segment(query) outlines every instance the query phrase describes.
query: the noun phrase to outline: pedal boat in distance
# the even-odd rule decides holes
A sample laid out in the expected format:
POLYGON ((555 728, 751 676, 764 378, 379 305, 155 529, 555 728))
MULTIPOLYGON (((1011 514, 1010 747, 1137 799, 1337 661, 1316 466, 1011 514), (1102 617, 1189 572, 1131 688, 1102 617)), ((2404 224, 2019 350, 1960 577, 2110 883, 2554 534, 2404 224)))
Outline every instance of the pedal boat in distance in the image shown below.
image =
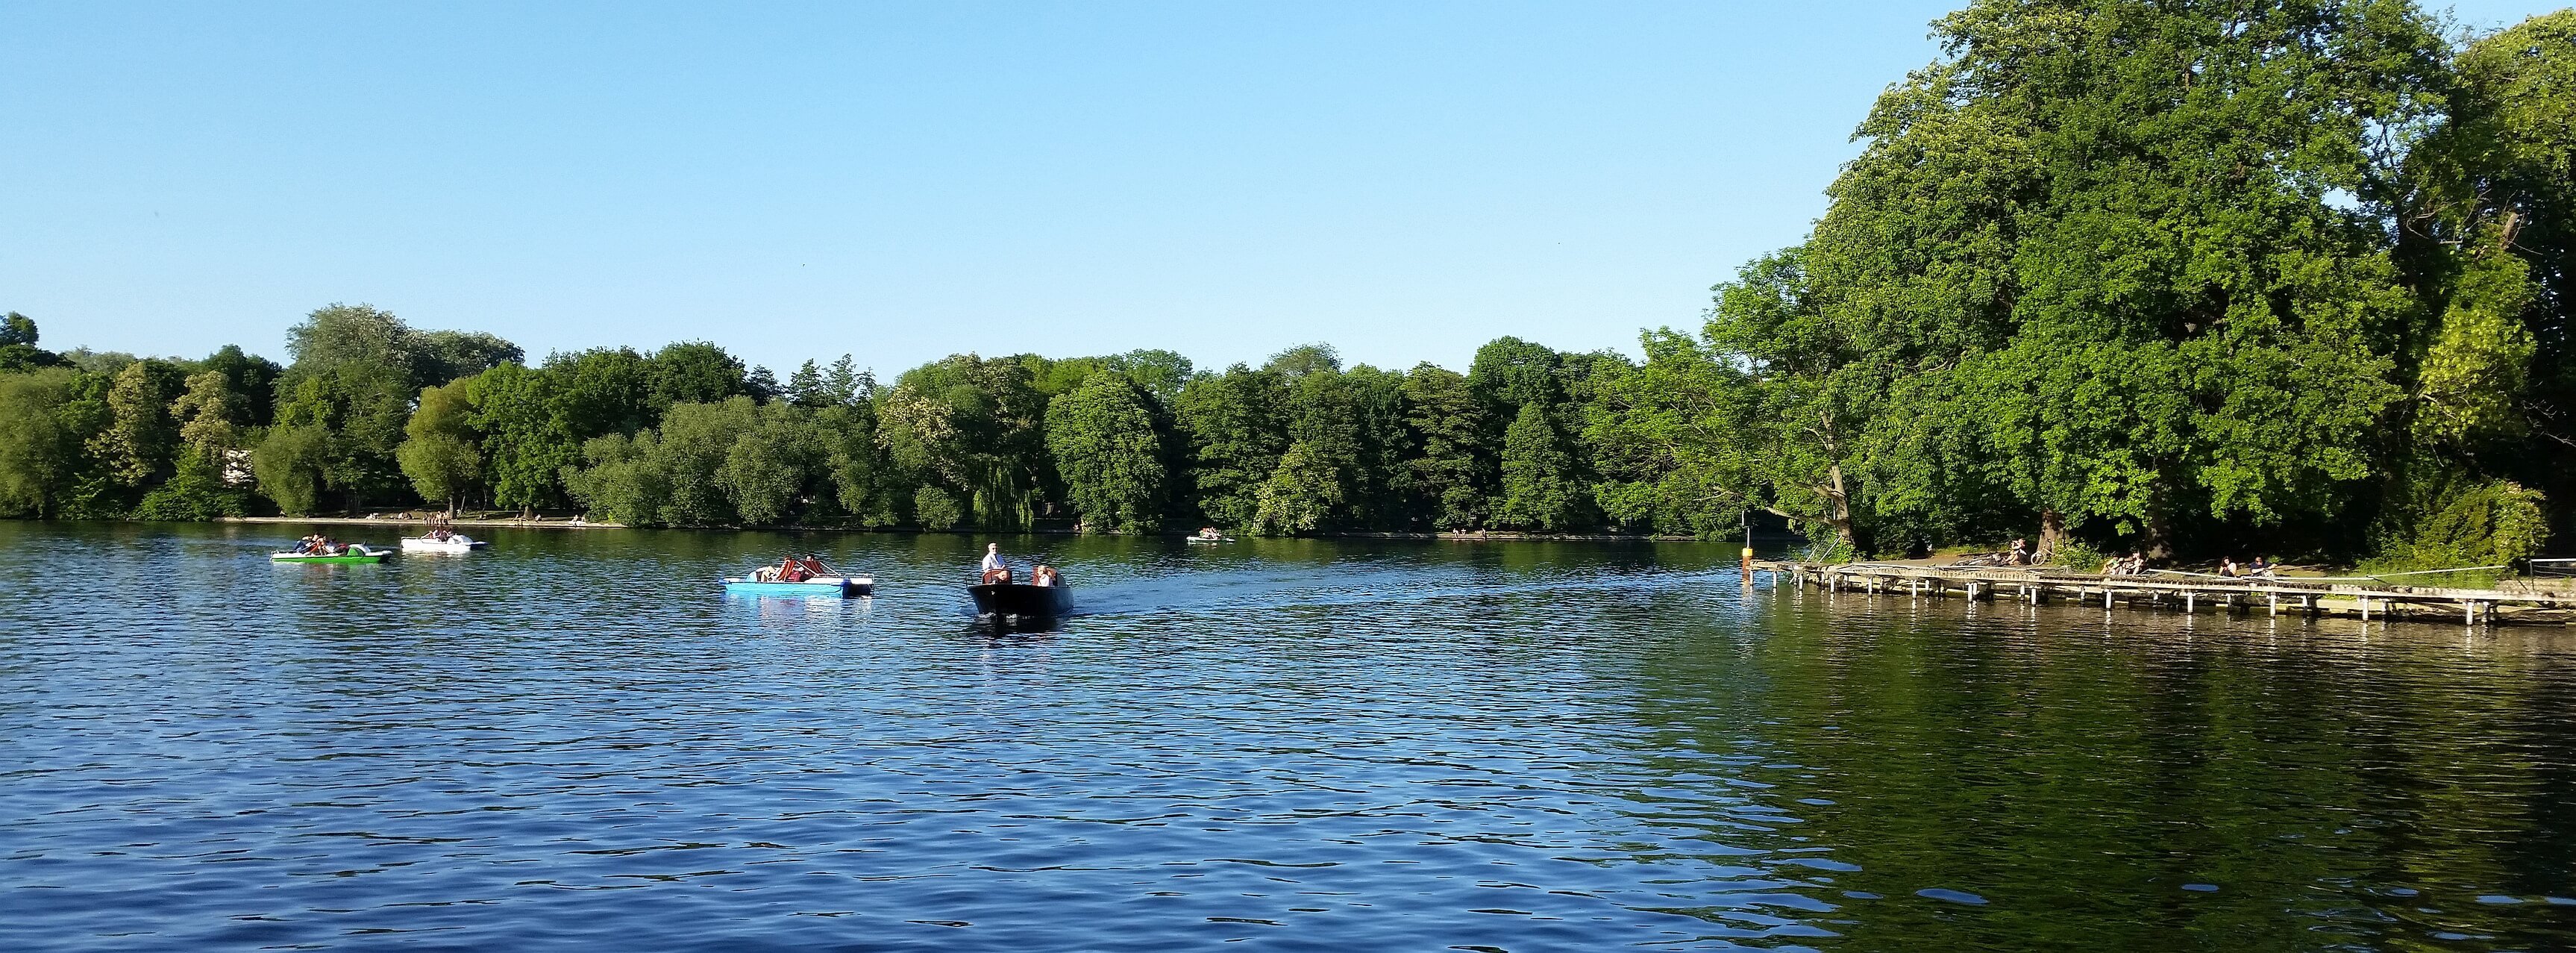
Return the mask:
POLYGON ((351 544, 337 553, 295 552, 291 551, 271 553, 270 558, 275 563, 335 564, 381 563, 393 554, 389 551, 372 550, 363 544, 351 544))
POLYGON ((442 538, 432 536, 406 537, 401 540, 403 552, 462 553, 488 548, 491 543, 461 534, 451 534, 442 538))

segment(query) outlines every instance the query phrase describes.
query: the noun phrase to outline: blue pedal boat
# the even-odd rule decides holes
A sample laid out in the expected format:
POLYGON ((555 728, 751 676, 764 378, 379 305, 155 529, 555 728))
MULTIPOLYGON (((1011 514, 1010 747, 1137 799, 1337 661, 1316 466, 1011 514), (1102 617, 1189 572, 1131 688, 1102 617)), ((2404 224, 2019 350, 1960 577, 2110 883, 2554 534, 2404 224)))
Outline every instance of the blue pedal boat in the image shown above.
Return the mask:
POLYGON ((873 595, 873 578, 869 576, 820 576, 798 582, 768 581, 729 576, 723 581, 726 595, 773 596, 819 598, 844 598, 873 595))

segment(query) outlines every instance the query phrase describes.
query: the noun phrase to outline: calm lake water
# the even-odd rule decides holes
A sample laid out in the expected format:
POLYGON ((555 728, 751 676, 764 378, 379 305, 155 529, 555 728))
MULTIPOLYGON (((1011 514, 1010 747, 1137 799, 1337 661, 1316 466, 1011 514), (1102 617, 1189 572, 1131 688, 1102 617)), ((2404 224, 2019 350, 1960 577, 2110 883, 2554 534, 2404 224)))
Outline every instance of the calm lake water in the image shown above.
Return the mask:
MULTIPOLYGON (((1740 589, 1723 545, 1270 541, 1198 549, 1163 540, 1003 539, 1065 567, 1084 613, 1040 634, 977 631, 960 591, 980 538, 493 530, 494 551, 366 566, 271 566, 264 556, 301 527, 0 524, 0 935, 15 949, 310 948, 860 950, 1259 949, 2468 950, 2576 948, 2576 638, 2555 631, 2176 615, 1740 589), (727 599, 713 581, 791 546, 879 576, 881 595, 863 601, 727 599)), ((396 532, 347 527, 342 538, 391 543, 396 532)))

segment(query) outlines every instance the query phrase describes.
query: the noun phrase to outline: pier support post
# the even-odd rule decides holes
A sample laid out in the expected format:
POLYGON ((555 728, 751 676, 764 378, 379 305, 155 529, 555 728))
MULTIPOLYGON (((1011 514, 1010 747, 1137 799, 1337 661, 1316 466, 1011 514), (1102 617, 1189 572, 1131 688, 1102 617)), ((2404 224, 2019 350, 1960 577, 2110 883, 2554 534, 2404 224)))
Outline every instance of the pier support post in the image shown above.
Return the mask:
POLYGON ((2185 594, 2185 610, 2188 615, 2195 611, 2195 599, 2196 593, 2186 589, 2185 594))
POLYGON ((2269 601, 2270 615, 2277 617, 2279 614, 2279 597, 2278 593, 2269 593, 2269 601))

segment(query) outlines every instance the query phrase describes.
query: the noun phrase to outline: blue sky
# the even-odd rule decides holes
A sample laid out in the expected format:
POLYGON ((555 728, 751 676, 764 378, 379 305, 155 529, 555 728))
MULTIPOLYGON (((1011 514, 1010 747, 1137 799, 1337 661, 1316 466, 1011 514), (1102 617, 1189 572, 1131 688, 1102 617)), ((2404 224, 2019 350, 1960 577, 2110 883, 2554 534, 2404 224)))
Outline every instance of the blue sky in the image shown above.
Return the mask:
MULTIPOLYGON (((885 374, 956 351, 1074 355, 1166 346, 1213 367, 1321 339, 1355 362, 1463 366, 1479 343, 1509 333, 1565 349, 1632 348, 1640 327, 1695 324, 1713 285, 1750 257, 1800 239, 1875 93, 1936 54, 1925 25, 1955 4, 1944 3, 875 4, 6 4, 0 23, 0 306, 36 317, 47 345, 195 356, 232 342, 283 360, 282 330, 324 303, 369 301, 425 328, 489 329, 541 356, 552 350, 705 338, 779 370, 847 352, 885 374)), ((2456 6, 2462 24, 2493 28, 2555 5, 2484 0, 2456 6)))

